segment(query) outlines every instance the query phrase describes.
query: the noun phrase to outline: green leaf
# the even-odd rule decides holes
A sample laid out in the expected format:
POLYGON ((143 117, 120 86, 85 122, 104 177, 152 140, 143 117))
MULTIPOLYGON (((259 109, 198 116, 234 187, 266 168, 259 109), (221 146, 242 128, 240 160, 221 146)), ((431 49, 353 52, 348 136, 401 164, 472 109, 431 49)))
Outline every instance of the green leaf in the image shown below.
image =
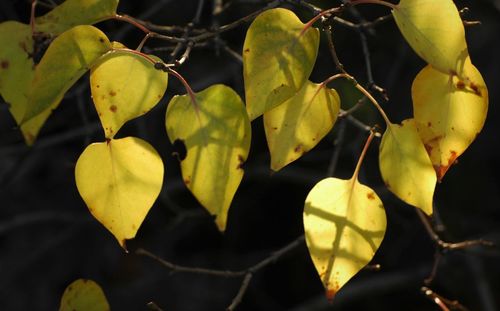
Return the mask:
POLYGON ((432 204, 434 191, 436 183, 436 176, 429 157, 419 136, 413 119, 404 120, 401 125, 389 123, 381 141, 379 156, 379 165, 382 177, 388 189, 405 202, 420 209, 430 216, 433 209, 432 204))
POLYGON ((84 200, 93 216, 107 228, 116 238, 122 247, 125 248, 125 240, 134 238, 142 222, 158 196, 162 186, 164 170, 162 160, 153 147, 143 140, 132 137, 92 144, 87 147, 81 155, 76 165, 75 172, 76 184, 80 194, 84 200))
POLYGON ((316 60, 319 44, 319 30, 311 27, 306 29, 305 26, 293 12, 280 8, 266 11, 258 16, 248 29, 244 43, 243 56, 245 90, 247 109, 251 121, 269 110, 284 102, 300 90, 302 86, 308 79, 316 60))
POLYGON ((67 0, 48 13, 40 17, 36 18, 35 27, 36 31, 57 35, 75 26, 82 25, 90 25, 110 18, 116 15, 116 11, 119 0, 67 0))
POLYGON ((488 91, 480 73, 471 63, 469 58, 464 68, 464 75, 468 80, 460 80, 456 77, 441 73, 430 66, 425 67, 417 76, 413 82, 412 91, 414 114, 417 128, 437 174, 438 181, 442 179, 449 168, 474 140, 483 127, 487 115, 488 105, 488 91))
POLYGON ((216 215, 216 223, 221 231, 225 230, 229 206, 244 174, 242 165, 247 158, 249 152, 251 136, 251 127, 242 99, 230 88, 223 85, 214 85, 204 90, 195 94, 195 103, 188 95, 174 96, 169 104, 166 115, 166 125, 168 136, 171 142, 183 143, 187 152, 186 157, 181 160, 181 167, 184 183, 202 205, 212 214, 216 215))
POLYGON ((78 279, 69 285, 64 292, 61 301, 59 311, 109 311, 110 307, 103 291, 97 283, 91 280, 83 279, 78 279))
POLYGON ((314 148, 319 141, 331 130, 336 120, 340 106, 340 99, 336 91, 328 88, 321 84, 317 84, 307 81, 299 92, 279 106, 269 111, 264 114, 264 123, 266 136, 271 156, 271 169, 277 171, 299 158, 305 153, 314 148))
POLYGON ((452 0, 401 0, 392 12, 395 20, 400 30, 407 41, 417 54, 434 67, 444 73, 456 73, 461 74, 465 61, 468 56, 464 27, 456 6, 452 0))
POLYGON ((28 101, 28 108, 24 117, 23 123, 35 117, 40 114, 55 103, 60 101, 65 93, 86 71, 90 69, 99 58, 111 49, 111 44, 105 35, 98 29, 92 26, 77 26, 65 32, 55 39, 49 47, 35 70, 34 78, 32 83, 28 101))
POLYGON ((384 237, 386 229, 386 215, 382 202, 372 189, 362 184, 353 176, 349 181, 336 178, 326 178, 315 185, 306 198, 303 219, 307 246, 314 265, 324 285, 328 299, 332 300, 337 292, 355 275, 366 265, 370 262, 381 243, 384 237))
MULTIPOLYGON (((0 44, 2 48, 0 51, 0 94, 9 105, 9 109, 17 124, 20 125, 27 108, 28 102, 28 94, 34 74, 34 64, 32 56, 33 52, 33 41, 30 28, 28 25, 13 21, 9 21, 0 24, 0 44)), ((59 102, 55 102, 38 116, 23 124, 20 127, 26 142, 29 146, 33 143, 41 127, 49 116, 52 110, 59 102)))
POLYGON ((106 138, 112 138, 125 122, 140 116, 146 113, 156 105, 162 98, 166 90, 168 77, 166 73, 155 69, 153 65, 146 59, 140 55, 118 51, 105 55, 91 70, 90 81, 92 95, 95 106, 104 129, 106 138))

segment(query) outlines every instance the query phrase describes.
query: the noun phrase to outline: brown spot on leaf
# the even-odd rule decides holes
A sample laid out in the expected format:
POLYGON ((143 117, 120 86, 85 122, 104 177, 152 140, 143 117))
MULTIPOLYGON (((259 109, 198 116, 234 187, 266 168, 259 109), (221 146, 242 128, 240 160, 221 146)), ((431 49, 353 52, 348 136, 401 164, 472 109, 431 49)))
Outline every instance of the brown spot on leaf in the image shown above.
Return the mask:
POLYGON ((456 85, 457 88, 462 90, 463 89, 465 88, 465 83, 462 81, 458 81, 456 85))
POLYGON ((428 127, 432 127, 432 123, 429 121, 427 124, 428 127))
POLYGON ((448 163, 445 165, 440 165, 434 166, 435 170, 436 170, 438 182, 441 182, 448 169, 455 163, 458 156, 457 152, 452 150, 450 152, 450 156, 448 159, 448 163))
POLYGON ((238 155, 238 164, 237 169, 243 169, 243 165, 245 162, 245 160, 243 156, 242 155, 238 155))
POLYGON ((0 63, 0 67, 3 69, 7 69, 9 66, 9 62, 6 60, 2 60, 0 63))
POLYGON ((115 105, 111 105, 109 109, 110 109, 111 112, 115 113, 117 110, 117 106, 115 105))
POLYGON ((482 95, 480 90, 478 86, 475 83, 471 82, 470 84, 470 88, 473 90, 476 95, 480 96, 482 95))
POLYGON ((374 200, 375 199, 375 195, 374 192, 371 192, 367 194, 367 198, 370 200, 374 200))
POLYGON ((278 130, 278 127, 274 127, 271 129, 275 130, 278 130))
POLYGON ((191 182, 190 178, 188 178, 184 179, 184 181, 185 185, 189 185, 191 182))
POLYGON ((104 43, 105 42, 104 38, 100 37, 102 38, 99 38, 99 42, 104 43))
POLYGON ((300 153, 302 150, 302 145, 300 144, 298 145, 294 148, 294 152, 296 153, 300 153))
POLYGON ((100 85, 98 84, 97 83, 96 88, 100 88, 100 85))
POLYGON ((113 90, 112 89, 109 93, 110 96, 112 97, 116 96, 116 92, 113 90))
POLYGON ((251 49, 247 48, 243 51, 246 53, 250 52, 250 50, 251 49))

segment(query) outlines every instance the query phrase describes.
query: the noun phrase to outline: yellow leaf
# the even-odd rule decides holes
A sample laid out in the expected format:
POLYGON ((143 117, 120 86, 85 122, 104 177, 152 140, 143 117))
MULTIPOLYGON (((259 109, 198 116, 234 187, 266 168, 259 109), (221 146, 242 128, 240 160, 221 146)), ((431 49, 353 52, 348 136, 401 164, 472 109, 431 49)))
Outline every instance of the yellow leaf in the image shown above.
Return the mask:
POLYGON ((168 106, 166 117, 166 125, 168 136, 171 142, 182 142, 185 146, 187 153, 185 159, 181 159, 181 167, 184 183, 202 205, 212 214, 216 215, 216 223, 221 231, 225 230, 229 206, 244 174, 242 165, 247 158, 249 152, 251 136, 251 127, 242 99, 230 88, 223 85, 215 85, 195 94, 196 103, 188 95, 174 96, 168 106))
POLYGON ((77 25, 90 25, 110 18, 116 15, 116 10, 119 0, 66 0, 66 1, 41 17, 36 18, 35 31, 40 32, 49 33, 53 35, 57 35, 77 25))
POLYGON ((91 69, 90 81, 92 96, 95 106, 104 129, 106 138, 112 138, 125 122, 145 114, 159 102, 163 96, 167 87, 167 74, 155 68, 149 61, 139 55, 125 52, 116 51, 101 58, 99 62, 91 69))
POLYGON ((59 311, 109 311, 110 307, 103 291, 97 283, 91 280, 83 279, 78 279, 69 285, 64 292, 61 301, 59 311))
MULTIPOLYGON (((0 94, 9 105, 9 109, 15 120, 18 125, 20 125, 27 108, 28 102, 27 98, 34 74, 34 64, 32 56, 33 50, 33 41, 30 28, 28 25, 13 21, 9 21, 0 24, 0 45, 2 48, 0 51, 0 94)), ((34 141, 41 127, 49 116, 52 110, 58 104, 57 100, 38 116, 21 125, 21 130, 27 144, 31 145, 34 141)))
POLYGON ((164 170, 162 160, 153 147, 143 140, 132 137, 92 144, 87 147, 81 155, 76 165, 75 172, 76 183, 80 194, 94 217, 106 227, 116 238, 122 247, 125 248, 125 240, 134 238, 141 224, 160 192, 163 180, 164 170))
POLYGON ((413 82, 412 89, 414 116, 419 133, 436 171, 438 180, 441 180, 449 168, 462 153, 468 148, 482 128, 486 118, 488 107, 488 91, 480 73, 471 63, 469 58, 464 69, 464 75, 469 79, 465 81, 460 80, 456 77, 441 73, 430 66, 425 67, 417 76, 413 82))
POLYGON ((256 18, 249 28, 244 42, 243 53, 244 77, 246 101, 249 118, 253 120, 269 110, 282 103, 299 91, 308 78, 313 68, 317 55, 319 43, 319 30, 311 27, 305 30, 305 26, 292 11, 280 8, 265 11, 256 18))
POLYGON ((402 122, 402 125, 389 123, 381 141, 379 156, 379 164, 382 177, 388 189, 405 202, 422 210, 427 214, 431 216, 433 209, 432 204, 434 191, 436 183, 436 176, 429 157, 419 136, 413 119, 409 119, 402 122))
POLYGON ((264 114, 264 123, 266 136, 271 156, 271 170, 278 171, 283 167, 299 158, 305 153, 312 149, 332 128, 336 120, 340 106, 340 100, 336 91, 325 86, 307 81, 299 92, 279 106, 269 111, 264 114))
POLYGON ((24 117, 23 123, 35 117, 47 109, 55 102, 59 102, 67 90, 103 55, 111 49, 111 44, 105 35, 98 29, 92 26, 88 26, 84 25, 75 27, 63 33, 52 42, 35 70, 28 101, 28 108, 24 117))
POLYGON ((452 0, 401 0, 392 12, 395 20, 401 32, 410 45, 420 57, 433 66, 444 73, 453 73, 461 74, 465 61, 468 56, 468 52, 465 37, 464 27, 455 4, 452 0))
POLYGON ((304 212, 304 227, 307 246, 314 265, 324 285, 328 299, 332 300, 337 292, 355 275, 366 265, 370 262, 384 237, 386 229, 386 215, 382 202, 374 191, 357 180, 357 176, 353 176, 350 180, 345 180, 334 178, 326 178, 315 185, 306 198, 304 212))

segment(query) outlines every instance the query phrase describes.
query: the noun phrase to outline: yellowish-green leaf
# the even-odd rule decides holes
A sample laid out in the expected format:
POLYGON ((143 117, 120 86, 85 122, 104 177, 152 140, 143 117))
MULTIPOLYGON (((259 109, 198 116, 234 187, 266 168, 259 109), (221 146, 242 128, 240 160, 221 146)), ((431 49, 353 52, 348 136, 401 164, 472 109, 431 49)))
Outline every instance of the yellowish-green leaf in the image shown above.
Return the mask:
POLYGON ((327 88, 325 85, 317 84, 307 81, 299 92, 279 106, 269 111, 264 114, 264 123, 266 136, 271 156, 271 170, 278 171, 283 167, 299 158, 305 153, 312 149, 332 128, 336 120, 340 106, 340 98, 335 90, 327 88))
POLYGON ((167 74, 155 68, 149 61, 140 55, 118 51, 106 55, 91 69, 90 82, 92 95, 95 106, 104 129, 106 138, 112 138, 124 123, 146 113, 158 103, 163 96, 167 87, 167 74))
POLYGON ((52 42, 35 70, 34 78, 32 83, 28 101, 28 106, 23 123, 40 114, 56 102, 60 101, 65 93, 100 57, 111 49, 111 44, 104 33, 92 26, 82 25, 84 26, 77 26, 63 33, 52 42))
POLYGON ((452 0, 401 0, 392 12, 395 20, 400 30, 407 41, 419 56, 437 69, 445 73, 455 72, 461 74, 465 61, 468 56, 468 52, 465 37, 464 27, 456 6, 452 0))
POLYGON ((302 86, 308 79, 316 60, 319 43, 319 30, 311 27, 306 29, 305 26, 293 12, 280 8, 266 11, 258 16, 248 29, 244 43, 243 56, 245 91, 247 108, 250 120, 254 119, 287 100, 300 90, 302 86))
POLYGON ((231 202, 244 174, 242 165, 247 158, 249 152, 251 136, 251 126, 242 99, 230 88, 223 85, 215 85, 195 94, 195 102, 187 95, 175 96, 169 104, 166 115, 166 125, 168 136, 171 142, 183 142, 187 152, 185 159, 181 159, 181 168, 184 181, 188 188, 202 205, 212 214, 216 215, 216 222, 221 232, 226 228, 227 215, 231 202))
POLYGON ((386 229, 386 215, 382 202, 372 189, 362 184, 353 176, 349 181, 336 178, 326 178, 315 185, 306 198, 303 218, 306 241, 309 252, 315 267, 324 285, 328 299, 332 300, 337 292, 355 275, 366 265, 370 262, 384 237, 386 229))
POLYGON ((53 35, 57 35, 77 25, 90 25, 110 18, 116 15, 116 10, 119 0, 66 0, 66 1, 41 17, 36 18, 36 31, 40 32, 49 33, 53 35))
POLYGON ((430 66, 425 67, 417 76, 413 82, 412 91, 414 113, 417 129, 436 171, 438 180, 441 180, 449 168, 462 153, 468 148, 482 128, 486 118, 488 107, 488 91, 480 73, 471 63, 468 58, 464 70, 464 74, 469 80, 460 80, 456 77, 441 73, 430 66))
POLYGON ((59 311, 109 311, 110 307, 103 291, 97 283, 91 280, 83 279, 78 279, 69 285, 65 290, 61 299, 59 311))
POLYGON ((420 209, 430 216, 433 210, 432 204, 434 191, 436 183, 436 175, 429 157, 419 136, 413 119, 407 119, 400 124, 388 124, 380 145, 379 158, 379 165, 382 177, 388 189, 405 202, 420 209))
POLYGON ((76 183, 80 194, 94 217, 106 227, 116 238, 122 247, 125 248, 125 240, 134 238, 141 224, 160 192, 163 180, 164 168, 160 157, 151 145, 140 139, 132 137, 92 144, 87 147, 81 155, 76 165, 75 172, 76 183))
MULTIPOLYGON (((32 56, 33 50, 33 41, 30 28, 28 25, 13 21, 10 21, 0 24, 0 51, 0 94, 9 105, 10 111, 18 125, 21 123, 27 107, 28 102, 27 98, 34 74, 34 64, 32 56)), ((33 143, 41 127, 45 122, 52 110, 59 102, 55 102, 44 111, 40 115, 25 123, 20 127, 26 142, 29 146, 33 143)))

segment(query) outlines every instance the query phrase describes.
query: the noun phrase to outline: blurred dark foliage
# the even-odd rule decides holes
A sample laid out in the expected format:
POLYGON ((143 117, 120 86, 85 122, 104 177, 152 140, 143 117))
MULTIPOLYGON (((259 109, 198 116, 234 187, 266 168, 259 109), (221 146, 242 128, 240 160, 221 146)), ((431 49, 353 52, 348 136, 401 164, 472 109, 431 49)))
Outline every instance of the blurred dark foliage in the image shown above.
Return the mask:
MULTIPOLYGON (((227 232, 221 235, 212 220, 182 184, 177 160, 165 132, 164 117, 166 106, 173 95, 186 93, 181 84, 171 77, 165 98, 148 114, 127 124, 119 133, 119 137, 132 135, 145 139, 158 149, 166 165, 164 188, 141 228, 136 239, 127 243, 131 253, 125 254, 110 233, 91 216, 77 191, 74 180, 74 166, 79 155, 90 142, 103 141, 104 137, 91 101, 87 75, 71 90, 43 128, 36 144, 31 148, 26 147, 5 104, 0 107, 0 310, 57 310, 63 289, 76 278, 92 278, 103 287, 113 310, 147 310, 146 303, 153 300, 165 310, 225 310, 237 292, 241 280, 169 272, 150 259, 134 255, 133 250, 141 246, 177 264, 222 269, 241 269, 251 265, 303 234, 302 213, 304 199, 313 185, 324 177, 333 154, 340 124, 311 152, 278 173, 271 174, 261 118, 254 122, 251 154, 245 166, 246 174, 232 205, 227 232)), ((388 216, 388 230, 384 241, 373 262, 382 265, 381 272, 362 271, 340 292, 331 306, 327 304, 321 283, 309 258, 305 244, 256 274, 238 310, 440 310, 419 291, 433 263, 434 248, 415 212, 388 192, 382 184, 377 163, 378 140, 374 142, 363 167, 360 180, 375 189, 384 202, 388 216)), ((467 19, 480 20, 483 24, 466 29, 470 55, 489 86, 490 98, 489 116, 482 132, 437 188, 435 202, 438 218, 445 229, 440 235, 447 241, 481 238, 500 243, 499 113, 500 43, 500 5, 498 0, 460 0, 456 6, 470 8, 467 19)), ((470 310, 500 311, 500 252, 498 248, 477 247, 446 254, 430 287, 443 296, 458 300, 470 310)), ((410 83, 424 64, 405 43, 391 19, 368 36, 374 79, 377 84, 387 89, 390 100, 383 105, 391 119, 398 122, 411 115, 410 83)), ((207 46, 194 49, 189 59, 179 70, 196 92, 215 83, 225 83, 243 95, 242 64, 211 40, 207 46)), ((164 25, 185 25, 193 19, 198 0, 121 0, 119 12, 164 25)), ((347 69, 362 83, 368 79, 359 37, 355 31, 339 25, 334 25, 335 41, 339 57, 347 69)), ((345 122, 346 135, 335 175, 342 178, 350 177, 367 134, 345 122)), ((135 48, 143 36, 140 31, 122 22, 108 21, 98 25, 113 39, 135 48)), ((1 0, 0 21, 15 19, 28 23, 29 3, 24 0, 1 0)), ((262 7, 262 1, 235 1, 218 19, 220 25, 233 21, 262 7)), ((312 80, 318 82, 336 72, 323 39, 312 80)), ((233 50, 241 53, 246 25, 221 35, 221 39, 233 50)), ((369 105, 354 115, 369 124, 383 124, 369 105)), ((387 14, 387 9, 369 6, 358 10, 368 20, 387 14)), ((211 1, 206 1, 199 27, 208 27, 212 24, 211 1)), ((351 106, 359 95, 343 92, 343 107, 351 106)), ((147 48, 165 47, 165 42, 151 39, 147 48)), ((316 1, 323 8, 335 6, 341 1, 316 1)), ((312 17, 309 12, 297 9, 304 21, 312 17)), ((356 22, 356 16, 347 11, 345 18, 356 22)), ((159 56, 168 59, 168 52, 158 52, 159 56)))

